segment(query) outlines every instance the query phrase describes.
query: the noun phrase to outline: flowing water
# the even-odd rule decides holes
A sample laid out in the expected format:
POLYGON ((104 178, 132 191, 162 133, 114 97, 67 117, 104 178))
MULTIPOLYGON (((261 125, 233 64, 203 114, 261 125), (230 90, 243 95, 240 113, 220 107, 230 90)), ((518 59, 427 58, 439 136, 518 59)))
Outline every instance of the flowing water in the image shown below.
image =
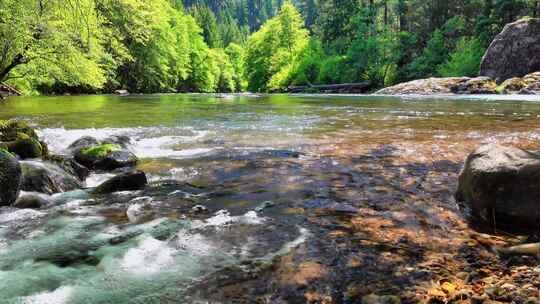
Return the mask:
MULTIPOLYGON (((335 284, 341 302, 348 302, 342 291, 350 281, 364 279, 369 270, 351 264, 359 250, 347 242, 341 250, 335 234, 367 235, 388 242, 391 235, 400 240, 409 237, 433 243, 457 229, 463 229, 462 216, 453 202, 452 194, 462 160, 477 145, 484 142, 497 142, 531 148, 540 148, 540 99, 532 97, 430 97, 336 96, 234 95, 217 97, 209 95, 134 95, 127 97, 105 96, 11 98, 0 106, 0 119, 19 118, 34 126, 53 153, 62 154, 70 143, 87 134, 99 139, 114 135, 125 135, 131 138, 130 149, 142 160, 137 167, 147 173, 151 184, 144 190, 95 197, 82 190, 49 196, 50 205, 37 210, 0 209, 0 297, 4 303, 204 303, 217 294, 231 295, 232 291, 217 290, 230 283, 232 274, 262 271, 272 264, 281 277, 274 287, 260 291, 270 299, 283 299, 285 287, 320 280, 320 286, 313 284, 320 295, 323 284, 335 284), (128 207, 142 202, 151 206, 146 217, 135 220, 125 213, 128 207), (296 268, 284 271, 283 260, 287 255, 296 268), (400 223, 399 227, 375 222, 370 218, 400 223), (208 212, 192 212, 195 205, 204 205, 208 212), (332 273, 339 270, 344 274, 337 279, 332 273), (350 214, 360 214, 364 222, 355 217, 350 214), (377 235, 386 228, 385 236, 377 235)), ((85 186, 91 189, 111 176, 110 172, 90 175, 85 186)), ((258 286, 265 286, 264 275, 253 275, 250 279, 261 278, 258 286)), ((313 295, 301 290, 302 296, 313 295)), ((336 290, 327 292, 333 298, 336 290)))

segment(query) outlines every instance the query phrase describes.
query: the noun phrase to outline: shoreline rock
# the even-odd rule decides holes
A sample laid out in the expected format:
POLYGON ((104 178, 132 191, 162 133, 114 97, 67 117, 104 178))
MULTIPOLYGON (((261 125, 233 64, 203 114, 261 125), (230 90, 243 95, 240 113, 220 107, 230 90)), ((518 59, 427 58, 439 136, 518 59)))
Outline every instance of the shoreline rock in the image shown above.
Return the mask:
POLYGON ((446 78, 432 78, 415 80, 399 84, 382 89, 376 92, 375 94, 382 95, 421 95, 444 94, 498 94, 497 85, 493 80, 487 77, 477 77, 473 78, 467 77, 448 77, 446 78))
POLYGON ((498 90, 503 94, 511 94, 534 95, 540 95, 540 72, 535 72, 522 77, 523 78, 516 77, 508 79, 500 85, 498 90))

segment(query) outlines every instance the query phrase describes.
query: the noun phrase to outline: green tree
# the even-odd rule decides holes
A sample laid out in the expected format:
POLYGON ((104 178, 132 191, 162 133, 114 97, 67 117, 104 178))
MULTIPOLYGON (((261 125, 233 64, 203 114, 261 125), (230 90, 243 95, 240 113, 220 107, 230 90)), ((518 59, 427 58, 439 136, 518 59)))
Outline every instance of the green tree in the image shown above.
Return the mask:
POLYGON ((205 41, 210 48, 216 48, 223 47, 223 43, 221 33, 218 28, 217 19, 215 15, 209 7, 205 5, 198 5, 191 8, 190 11, 191 15, 194 17, 198 24, 203 30, 203 36, 205 41))
POLYGON ((261 29, 249 38, 248 43, 246 61, 246 67, 247 77, 249 84, 249 89, 253 91, 265 91, 278 89, 287 85, 288 73, 291 69, 301 50, 305 47, 308 42, 308 32, 305 27, 301 16, 297 9, 288 1, 285 1, 277 16, 271 19, 263 25, 261 29))
POLYGON ((450 55, 449 60, 437 68, 438 74, 445 77, 456 76, 474 76, 478 75, 482 58, 485 51, 479 39, 476 38, 462 37, 457 44, 456 48, 450 55))
POLYGON ((6 81, 16 83, 19 87, 30 91, 38 85, 49 85, 57 82, 67 86, 83 86, 96 89, 101 88, 106 79, 98 60, 103 56, 103 50, 99 42, 100 30, 100 21, 94 8, 94 2, 90 0, 48 1, 16 0, 1 0, 0 5, 0 81, 6 81))

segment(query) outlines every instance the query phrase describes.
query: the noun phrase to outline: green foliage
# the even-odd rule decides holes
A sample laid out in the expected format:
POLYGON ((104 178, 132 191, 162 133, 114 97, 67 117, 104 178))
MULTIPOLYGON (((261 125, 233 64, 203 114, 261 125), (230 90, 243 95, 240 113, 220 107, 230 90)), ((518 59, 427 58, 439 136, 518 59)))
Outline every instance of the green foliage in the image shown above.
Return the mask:
POLYGON ((99 16, 96 14, 94 0, 43 1, 37 2, 30 0, 3 0, 0 5, 0 72, 0 81, 8 81, 28 90, 40 84, 47 84, 60 83, 70 86, 84 86, 95 89, 100 89, 105 81, 103 70, 98 62, 103 54, 103 49, 99 43, 100 29, 99 16))
POLYGON ((479 71, 481 61, 485 51, 479 39, 476 38, 462 37, 457 44, 456 49, 449 55, 450 59, 442 65, 438 67, 438 74, 445 77, 456 76, 476 76, 479 71))
POLYGON ((411 0, 189 0, 1 0, 0 5, 0 82, 7 82, 28 94, 79 93, 108 93, 120 88, 134 92, 195 92, 280 91, 291 85, 302 85, 369 81, 374 88, 416 78, 455 75, 475 75, 483 51, 505 24, 526 16, 539 16, 540 2, 533 0, 435 0, 431 1, 411 0))
POLYGON ((264 91, 275 90, 286 87, 289 81, 289 74, 292 70, 299 55, 306 46, 308 42, 308 32, 305 28, 303 21, 299 12, 290 2, 285 1, 277 16, 271 19, 263 25, 261 29, 250 37, 248 42, 246 60, 246 69, 249 85, 249 89, 253 91, 264 91))
POLYGON ((194 17, 198 24, 203 30, 203 36, 205 41, 210 48, 216 48, 223 47, 221 33, 218 29, 217 19, 215 15, 208 6, 204 5, 193 6, 190 10, 190 14, 194 17))
POLYGON ((409 68, 412 78, 422 78, 436 76, 436 67, 441 64, 447 59, 448 53, 448 49, 445 44, 445 39, 442 30, 436 30, 432 35, 426 46, 423 50, 421 55, 410 63, 409 68))

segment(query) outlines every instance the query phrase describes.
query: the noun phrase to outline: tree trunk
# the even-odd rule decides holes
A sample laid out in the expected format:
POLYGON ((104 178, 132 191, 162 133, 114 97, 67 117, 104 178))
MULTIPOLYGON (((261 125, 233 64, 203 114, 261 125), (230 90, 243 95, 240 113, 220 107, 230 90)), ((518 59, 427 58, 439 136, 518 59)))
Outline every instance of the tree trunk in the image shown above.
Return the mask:
POLYGON ((20 54, 16 56, 10 64, 1 70, 0 71, 0 82, 1 82, 5 81, 9 74, 13 69, 19 65, 25 63, 24 56, 20 54))
POLYGON ((387 0, 384 0, 384 22, 385 28, 388 24, 388 7, 387 0))

